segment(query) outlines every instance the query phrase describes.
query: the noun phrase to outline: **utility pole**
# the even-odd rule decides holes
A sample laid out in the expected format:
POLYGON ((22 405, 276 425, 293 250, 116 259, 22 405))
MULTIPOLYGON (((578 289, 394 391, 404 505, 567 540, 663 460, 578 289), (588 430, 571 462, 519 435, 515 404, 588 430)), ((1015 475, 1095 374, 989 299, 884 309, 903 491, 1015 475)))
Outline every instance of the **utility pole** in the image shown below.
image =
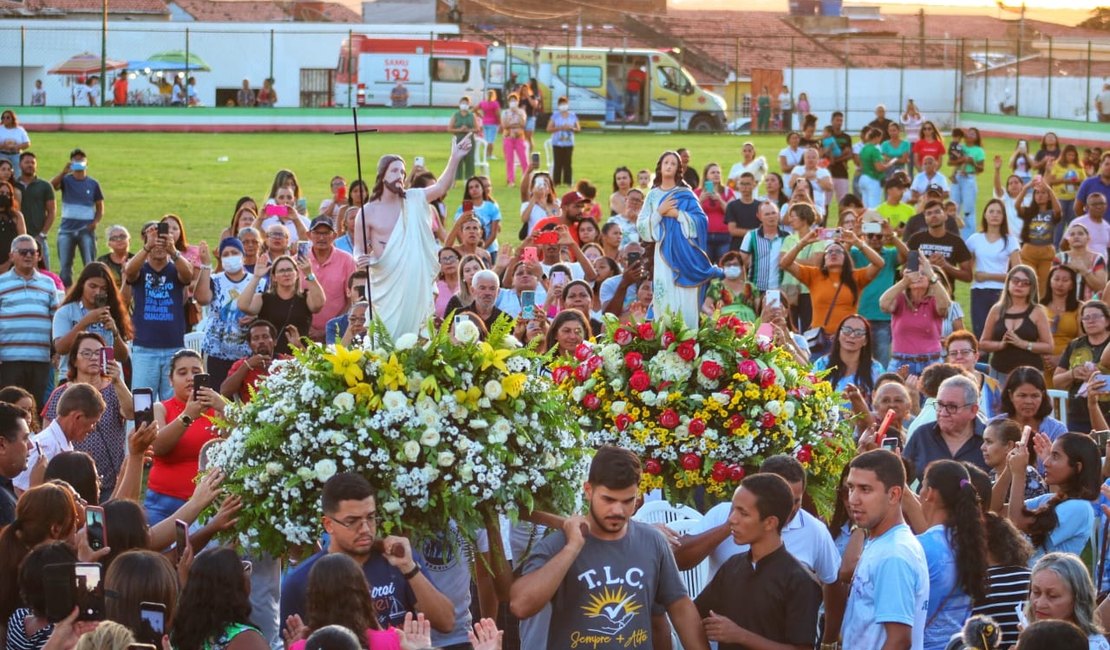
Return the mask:
POLYGON ((920 67, 924 68, 926 65, 926 45, 925 40, 926 36, 925 21, 925 10, 922 6, 918 11, 919 33, 920 67))

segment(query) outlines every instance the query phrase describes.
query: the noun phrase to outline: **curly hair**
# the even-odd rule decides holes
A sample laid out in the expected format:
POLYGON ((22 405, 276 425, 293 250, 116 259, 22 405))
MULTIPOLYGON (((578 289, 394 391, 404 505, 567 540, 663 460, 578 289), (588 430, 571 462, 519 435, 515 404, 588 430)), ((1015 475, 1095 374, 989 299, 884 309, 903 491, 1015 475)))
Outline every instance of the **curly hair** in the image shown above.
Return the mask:
POLYGON ((310 629, 315 630, 331 625, 338 625, 357 632, 362 647, 367 648, 365 637, 360 632, 369 629, 380 630, 381 626, 378 620, 373 600, 370 596, 371 591, 361 567, 349 556, 338 552, 321 557, 310 570, 306 596, 306 624, 310 629))
POLYGON ((196 557, 190 571, 188 580, 178 602, 178 615, 172 630, 172 645, 180 650, 202 650, 212 640, 219 636, 231 624, 249 625, 251 609, 246 581, 239 556, 231 548, 215 548, 203 552, 196 557))

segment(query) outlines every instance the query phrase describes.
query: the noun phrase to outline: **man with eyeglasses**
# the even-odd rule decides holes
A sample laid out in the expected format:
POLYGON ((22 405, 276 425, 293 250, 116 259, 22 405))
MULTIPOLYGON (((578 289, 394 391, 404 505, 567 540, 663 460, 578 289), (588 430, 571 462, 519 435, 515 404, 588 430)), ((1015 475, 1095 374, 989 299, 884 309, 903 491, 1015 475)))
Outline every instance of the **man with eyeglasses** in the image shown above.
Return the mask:
POLYGON ((1107 195, 1097 192, 1091 192, 1087 198, 1087 214, 1076 218, 1071 223, 1084 226, 1087 230, 1089 235, 1088 249, 1098 254, 1107 255, 1107 250, 1110 245, 1110 222, 1105 221, 1105 216, 1107 208, 1107 195))
POLYGON ((451 602, 432 585, 422 567, 414 561, 409 539, 391 534, 375 545, 379 519, 373 488, 365 478, 353 473, 339 473, 326 480, 322 493, 323 527, 330 537, 329 547, 308 558, 287 575, 282 585, 280 604, 280 620, 285 622, 290 615, 304 616, 306 612, 305 598, 311 569, 320 558, 329 553, 344 553, 361 565, 371 589, 371 596, 382 627, 402 627, 406 613, 423 613, 434 629, 446 633, 454 627, 454 608, 451 602))
POLYGON ((24 234, 16 237, 10 247, 12 267, 0 276, 0 337, 0 386, 19 385, 29 390, 39 403, 45 402, 51 369, 52 318, 59 307, 58 293, 53 280, 37 270, 38 246, 34 237, 24 234))
POLYGON ((972 463, 986 471, 989 469, 984 460, 981 449, 985 425, 978 417, 979 388, 973 380, 962 374, 947 379, 940 384, 935 403, 937 421, 920 426, 910 436, 902 455, 913 461, 917 480, 921 481, 926 467, 934 460, 948 459, 972 463))
POLYGON ((267 263, 272 265, 274 260, 283 255, 289 254, 289 234, 285 227, 280 224, 275 224, 265 228, 265 235, 263 259, 258 260, 264 267, 267 263))

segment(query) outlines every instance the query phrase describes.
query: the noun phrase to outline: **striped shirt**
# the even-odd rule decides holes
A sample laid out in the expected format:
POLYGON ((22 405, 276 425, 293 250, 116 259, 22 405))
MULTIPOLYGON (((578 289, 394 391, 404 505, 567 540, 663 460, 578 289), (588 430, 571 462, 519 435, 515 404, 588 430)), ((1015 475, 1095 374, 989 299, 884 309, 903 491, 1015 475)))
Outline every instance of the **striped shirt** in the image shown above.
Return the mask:
POLYGON ((50 363, 51 357, 52 318, 59 306, 56 287, 50 278, 36 270, 31 278, 24 278, 13 269, 0 275, 0 362, 17 361, 50 363))
POLYGON ((785 232, 780 229, 774 238, 767 237, 763 232, 763 228, 759 227, 748 232, 742 241, 739 251, 748 256, 750 273, 749 279, 753 282, 759 291, 766 291, 770 289, 778 289, 781 285, 783 271, 778 267, 784 242, 787 236, 785 232))
POLYGON ((25 629, 24 620, 34 614, 29 608, 18 608, 9 619, 6 637, 6 650, 38 650, 44 647, 53 632, 54 624, 47 625, 32 635, 28 636, 25 629))
POLYGON ((999 624, 1002 632, 1001 648, 1009 648, 1016 644, 1019 635, 1016 608, 1021 605, 1028 599, 1031 576, 1029 568, 1022 566, 994 566, 988 568, 988 590, 985 599, 972 609, 972 613, 989 616, 999 624))

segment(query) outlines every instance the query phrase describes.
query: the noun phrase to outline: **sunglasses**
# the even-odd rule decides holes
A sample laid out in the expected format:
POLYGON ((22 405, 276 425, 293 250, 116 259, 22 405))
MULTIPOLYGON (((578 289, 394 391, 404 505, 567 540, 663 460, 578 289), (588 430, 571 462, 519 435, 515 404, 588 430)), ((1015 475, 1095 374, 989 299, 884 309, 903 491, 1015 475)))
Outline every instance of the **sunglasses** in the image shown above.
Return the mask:
POLYGON ((37 253, 37 249, 33 248, 19 248, 12 251, 12 253, 24 256, 32 256, 37 253))

